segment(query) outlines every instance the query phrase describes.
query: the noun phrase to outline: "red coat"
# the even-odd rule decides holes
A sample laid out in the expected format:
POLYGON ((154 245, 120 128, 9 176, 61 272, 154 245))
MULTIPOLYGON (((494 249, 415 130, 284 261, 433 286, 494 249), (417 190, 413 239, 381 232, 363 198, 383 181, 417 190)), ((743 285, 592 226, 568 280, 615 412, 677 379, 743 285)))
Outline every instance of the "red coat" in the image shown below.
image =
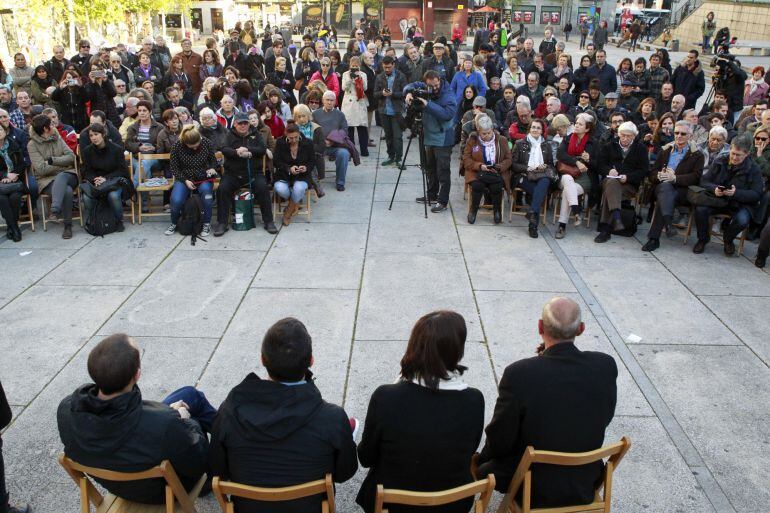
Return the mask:
POLYGON ((320 71, 316 71, 310 78, 310 82, 317 80, 322 80, 326 85, 327 89, 334 92, 337 98, 337 105, 339 101, 340 91, 340 85, 339 80, 335 72, 329 72, 326 79, 323 78, 320 71))
POLYGON ((77 153, 78 147, 78 138, 77 133, 73 130, 69 131, 63 127, 61 123, 56 127, 62 139, 73 153, 77 153))
POLYGON ((452 30, 451 37, 451 41, 459 40, 460 43, 464 42, 463 41, 463 32, 461 28, 459 27, 454 27, 452 30))

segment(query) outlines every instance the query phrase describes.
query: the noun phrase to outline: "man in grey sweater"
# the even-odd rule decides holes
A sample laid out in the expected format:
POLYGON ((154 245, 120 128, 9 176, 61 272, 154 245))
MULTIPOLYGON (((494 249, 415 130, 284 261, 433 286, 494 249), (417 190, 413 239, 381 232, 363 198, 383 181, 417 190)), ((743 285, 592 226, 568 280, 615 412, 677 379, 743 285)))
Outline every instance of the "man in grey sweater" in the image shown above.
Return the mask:
MULTIPOLYGON (((322 97, 323 108, 313 111, 313 121, 322 127, 325 140, 333 130, 343 130, 346 134, 348 130, 348 125, 345 116, 339 109, 335 108, 336 101, 337 101, 335 93, 331 91, 326 91, 322 97)), ((331 146, 331 143, 327 140, 326 155, 334 157, 336 170, 336 187, 338 191, 344 191, 345 178, 350 158, 350 152, 345 148, 331 146)))

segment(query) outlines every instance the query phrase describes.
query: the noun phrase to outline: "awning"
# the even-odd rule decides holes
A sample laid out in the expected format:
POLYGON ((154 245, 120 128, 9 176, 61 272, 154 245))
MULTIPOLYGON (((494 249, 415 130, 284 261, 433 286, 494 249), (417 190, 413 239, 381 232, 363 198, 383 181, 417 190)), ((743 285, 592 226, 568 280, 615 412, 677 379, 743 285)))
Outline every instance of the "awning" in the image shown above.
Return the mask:
POLYGON ((470 10, 469 13, 496 13, 500 11, 490 6, 485 6, 475 10, 470 10))

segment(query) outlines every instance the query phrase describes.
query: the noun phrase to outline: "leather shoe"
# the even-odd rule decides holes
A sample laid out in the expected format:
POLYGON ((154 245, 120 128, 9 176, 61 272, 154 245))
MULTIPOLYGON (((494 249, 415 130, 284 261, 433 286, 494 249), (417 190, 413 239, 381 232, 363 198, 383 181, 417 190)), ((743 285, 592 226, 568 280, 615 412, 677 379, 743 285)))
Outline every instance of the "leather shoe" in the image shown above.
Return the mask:
POLYGON ((659 248, 660 247, 660 243, 658 239, 651 238, 642 246, 641 250, 647 252, 651 252, 659 248))
POLYGON ((665 233, 667 238, 672 238, 678 235, 678 230, 671 224, 670 224, 665 227, 665 233))
POLYGON ((268 233, 273 234, 277 234, 278 230, 275 224, 271 221, 264 224, 264 228, 268 233))
POLYGON ((764 268, 766 264, 767 257, 770 252, 767 250, 758 250, 757 253, 755 262, 755 266, 758 268, 764 268))
POLYGON ((531 238, 538 238, 539 236, 537 225, 530 223, 528 227, 528 233, 531 238))
POLYGON ((606 231, 602 231, 595 237, 594 242, 597 243, 604 243, 610 240, 611 238, 611 233, 606 231))
POLYGON ((725 240, 723 244, 724 246, 724 251, 725 255, 729 256, 733 256, 735 253, 735 246, 733 242, 725 240))
POLYGON ((706 240, 698 240, 693 248, 693 253, 696 254, 702 254, 705 250, 706 244, 709 242, 706 240))
POLYGON ((72 226, 68 224, 64 226, 64 229, 62 234, 62 238, 65 239, 71 239, 73 235, 72 232, 72 226))
POLYGON ((227 225, 223 223, 217 223, 213 225, 212 230, 214 236, 216 237, 220 237, 224 235, 224 234, 227 230, 227 225))
POLYGON ((474 224, 476 220, 477 214, 477 210, 472 210, 468 213, 467 220, 469 224, 474 224))
POLYGON ((501 209, 497 208, 495 208, 493 214, 494 224, 500 224, 502 221, 502 216, 501 209))

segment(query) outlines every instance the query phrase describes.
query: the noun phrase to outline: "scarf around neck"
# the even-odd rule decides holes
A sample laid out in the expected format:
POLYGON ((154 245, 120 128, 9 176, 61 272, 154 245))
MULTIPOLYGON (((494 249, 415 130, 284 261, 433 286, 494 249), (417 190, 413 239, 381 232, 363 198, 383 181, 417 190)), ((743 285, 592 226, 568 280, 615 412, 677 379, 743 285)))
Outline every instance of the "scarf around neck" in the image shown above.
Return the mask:
MULTIPOLYGON (((468 389, 468 385, 464 382, 460 373, 456 371, 451 373, 450 373, 448 379, 440 379, 439 382, 438 390, 461 391, 468 389)), ((426 387, 425 382, 420 378, 409 381, 420 386, 426 387)), ((400 377, 398 381, 403 381, 400 377)))
POLYGON ((578 138, 577 134, 573 133, 570 137, 568 145, 568 155, 575 157, 580 156, 585 150, 588 140, 588 134, 583 135, 582 139, 578 138))
POLYGON ((496 162, 496 136, 493 136, 492 140, 488 141, 484 141, 479 135, 479 140, 483 148, 484 160, 486 165, 494 165, 496 162))
POLYGON ((544 164, 544 159, 542 149, 542 144, 543 140, 542 136, 536 140, 532 135, 528 134, 526 139, 530 144, 530 150, 529 155, 528 168, 536 168, 544 164))
POLYGON ((7 138, 3 144, 0 148, 0 156, 4 161, 6 165, 6 174, 15 172, 14 168, 13 163, 8 152, 10 144, 7 138))

